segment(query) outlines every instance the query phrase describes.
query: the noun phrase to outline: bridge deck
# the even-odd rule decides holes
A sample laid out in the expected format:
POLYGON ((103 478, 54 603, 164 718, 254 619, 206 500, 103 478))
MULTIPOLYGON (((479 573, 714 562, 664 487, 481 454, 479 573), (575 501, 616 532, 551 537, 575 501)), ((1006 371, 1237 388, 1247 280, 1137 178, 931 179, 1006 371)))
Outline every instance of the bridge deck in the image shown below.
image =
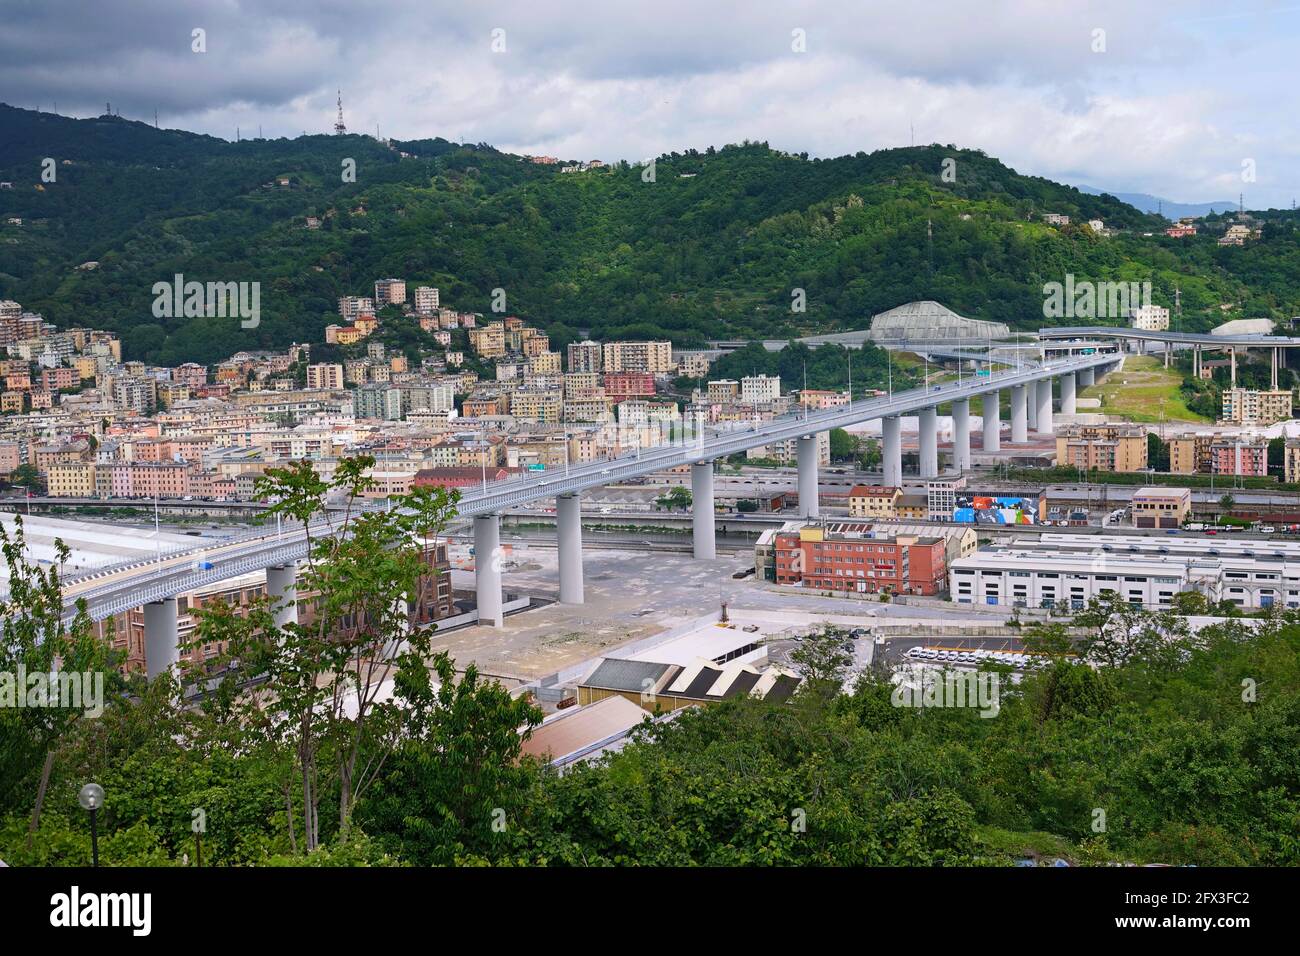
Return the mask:
MULTIPOLYGON (((687 443, 647 449, 635 454, 507 480, 463 493, 458 505, 458 519, 497 513, 529 502, 577 492, 684 465, 721 458, 756 447, 876 419, 913 413, 945 402, 972 397, 1072 372, 1116 364, 1115 355, 1098 354, 1072 357, 991 376, 969 376, 961 381, 857 401, 847 406, 804 415, 794 415, 759 423, 734 423, 734 427, 705 429, 687 443)), ((306 537, 301 529, 258 535, 153 560, 105 569, 65 582, 66 615, 71 616, 76 600, 85 598, 92 619, 99 619, 247 573, 304 559, 307 552, 306 537)), ((322 521, 312 532, 331 533, 331 526, 322 521)))

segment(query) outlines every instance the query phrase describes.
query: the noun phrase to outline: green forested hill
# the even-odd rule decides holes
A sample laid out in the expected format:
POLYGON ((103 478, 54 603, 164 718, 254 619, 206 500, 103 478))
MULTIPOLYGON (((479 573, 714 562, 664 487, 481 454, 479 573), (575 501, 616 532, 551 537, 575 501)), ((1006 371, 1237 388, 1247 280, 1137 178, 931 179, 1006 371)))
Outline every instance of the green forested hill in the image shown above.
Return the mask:
POLYGON ((1042 324, 1042 284, 1073 272, 1078 279, 1153 281, 1156 302, 1170 305, 1178 285, 1187 327, 1208 328, 1230 317, 1300 315, 1300 253, 1293 215, 1275 214, 1258 244, 1220 250, 1209 235, 1175 242, 1158 234, 1162 221, 1115 200, 1017 173, 980 152, 933 145, 813 161, 750 144, 658 157, 652 183, 630 166, 567 174, 482 146, 459 146, 440 139, 384 145, 366 136, 318 136, 234 143, 113 118, 77 120, 0 106, 0 179, 14 184, 0 193, 0 297, 16 299, 60 325, 85 324, 121 332, 128 355, 165 363, 217 360, 236 350, 320 339, 341 294, 366 292, 375 277, 393 275, 440 286, 447 305, 489 313, 493 289, 505 289, 507 310, 548 328, 560 344, 584 328, 596 336, 666 335, 685 347, 716 337, 778 337, 865 326, 874 313, 917 298, 934 298, 965 314, 1031 329, 1042 324), (260 281, 262 325, 247 331, 234 319, 155 319, 151 286, 178 273, 199 281, 260 281), (1084 227, 1043 226, 1042 212, 1067 213, 1077 222, 1097 217, 1126 233, 1103 239, 1084 227), (46 156, 57 160, 58 180, 36 190, 46 156), (791 292, 806 290, 807 311, 791 312, 791 292), (356 160, 356 183, 342 182, 342 162, 356 160), (941 177, 945 158, 956 159, 956 182, 941 177), (319 232, 305 229, 306 215, 326 217, 319 232), (89 259, 101 263, 95 272, 75 269, 89 259), (287 175, 291 186, 264 185, 287 175))

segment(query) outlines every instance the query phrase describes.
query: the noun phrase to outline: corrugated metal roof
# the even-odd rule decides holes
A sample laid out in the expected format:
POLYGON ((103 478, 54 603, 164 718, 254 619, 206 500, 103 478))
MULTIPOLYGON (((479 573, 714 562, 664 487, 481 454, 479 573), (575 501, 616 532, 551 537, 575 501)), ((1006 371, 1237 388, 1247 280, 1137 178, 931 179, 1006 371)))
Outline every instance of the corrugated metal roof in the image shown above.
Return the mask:
POLYGON ((546 759, 561 759, 625 733, 649 716, 646 711, 623 696, 615 695, 578 709, 567 711, 538 727, 522 745, 523 753, 546 759))
POLYGON ((584 682, 585 686, 614 690, 641 692, 649 688, 655 687, 663 676, 673 665, 659 663, 612 658, 605 658, 584 682))

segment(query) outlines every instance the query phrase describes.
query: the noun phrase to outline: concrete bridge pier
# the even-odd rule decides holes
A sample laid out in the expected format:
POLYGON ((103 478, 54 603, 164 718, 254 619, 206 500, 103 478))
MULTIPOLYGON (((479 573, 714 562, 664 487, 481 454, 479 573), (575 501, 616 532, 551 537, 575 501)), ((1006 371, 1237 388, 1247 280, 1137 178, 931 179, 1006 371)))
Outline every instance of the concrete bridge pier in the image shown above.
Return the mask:
POLYGON ((919 475, 923 478, 933 478, 938 476, 937 415, 937 407, 928 407, 920 410, 918 414, 919 428, 919 475))
POLYGON ((797 442, 796 451, 798 478, 798 491, 800 515, 805 518, 819 518, 819 503, 817 434, 801 436, 797 442))
POLYGON ((1001 390, 995 390, 983 395, 983 451, 988 452, 995 452, 1000 450, 1001 405, 1001 390))
POLYGON ((474 518, 474 534, 476 595, 479 623, 499 627, 503 626, 503 604, 501 567, 502 555, 500 544, 500 520, 497 514, 479 515, 474 518))
POLYGON ((296 564, 268 567, 266 574, 267 594, 275 602, 274 615, 276 626, 282 628, 289 623, 297 623, 298 619, 296 580, 296 564))
POLYGON ((882 419, 882 479, 885 486, 900 487, 902 483, 901 440, 901 419, 897 416, 889 416, 882 419))
POLYGON ((167 670, 175 670, 179 664, 178 629, 178 607, 176 598, 172 597, 144 605, 144 624, 146 675, 150 681, 167 670))
POLYGON ((1041 435, 1054 435, 1052 404, 1052 378, 1046 378, 1038 381, 1036 390, 1037 394, 1037 415, 1036 432, 1041 435))
POLYGON ((1023 443, 1028 441, 1028 407, 1027 388, 1032 386, 1018 385, 1011 388, 1011 442, 1016 443, 1023 443))
POLYGON ((713 462, 710 460, 694 462, 691 469, 694 559, 699 560, 712 560, 716 558, 715 515, 713 462))
POLYGON ((1078 377, 1078 382, 1081 387, 1088 387, 1093 386, 1096 382, 1095 368, 1089 368, 1079 370, 1078 377))
POLYGON ((970 406, 969 399, 958 399, 953 402, 952 411, 954 442, 954 468, 959 474, 969 471, 972 465, 971 454, 970 427, 970 406))
POLYGON ((1066 373, 1060 376, 1061 390, 1061 406, 1060 410, 1062 415, 1075 415, 1077 410, 1076 401, 1076 377, 1074 373, 1066 373))
POLYGON ((559 601, 566 604, 584 604, 584 590, 582 552, 581 500, 577 493, 557 497, 556 521, 557 525, 559 575, 559 601))

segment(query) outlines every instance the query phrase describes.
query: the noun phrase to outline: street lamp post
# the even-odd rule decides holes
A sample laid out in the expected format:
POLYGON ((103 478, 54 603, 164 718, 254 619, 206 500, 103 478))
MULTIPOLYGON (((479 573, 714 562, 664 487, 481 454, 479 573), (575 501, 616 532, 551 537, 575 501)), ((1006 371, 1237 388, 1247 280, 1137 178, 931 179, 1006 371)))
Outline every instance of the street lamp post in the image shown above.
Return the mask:
POLYGON ((102 805, 104 794, 103 788, 95 783, 88 783, 81 788, 78 795, 78 803, 89 812, 92 842, 92 865, 98 868, 97 825, 97 812, 102 805))

